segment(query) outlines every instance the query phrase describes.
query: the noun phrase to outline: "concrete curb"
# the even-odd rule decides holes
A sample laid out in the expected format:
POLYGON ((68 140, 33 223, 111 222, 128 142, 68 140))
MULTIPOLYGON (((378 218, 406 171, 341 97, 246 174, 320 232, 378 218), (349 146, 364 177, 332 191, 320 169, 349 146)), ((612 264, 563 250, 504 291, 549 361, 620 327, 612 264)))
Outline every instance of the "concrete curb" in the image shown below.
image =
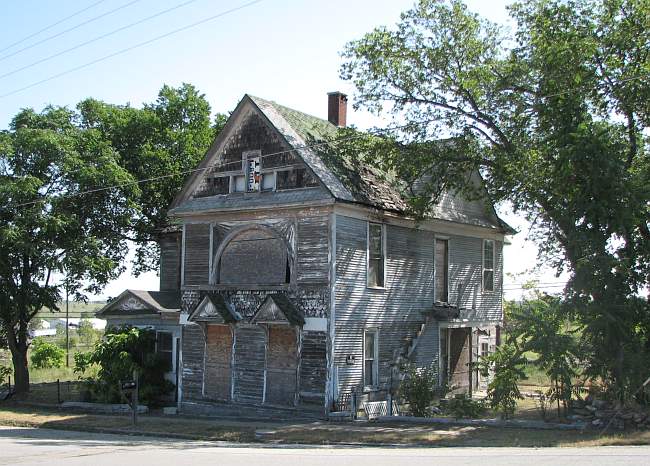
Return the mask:
POLYGON ((387 423, 430 424, 444 425, 490 427, 514 428, 547 430, 574 430, 581 431, 587 429, 587 424, 583 423, 564 424, 556 423, 548 423, 541 421, 511 420, 489 419, 461 419, 439 418, 427 418, 408 416, 381 416, 376 421, 387 423))

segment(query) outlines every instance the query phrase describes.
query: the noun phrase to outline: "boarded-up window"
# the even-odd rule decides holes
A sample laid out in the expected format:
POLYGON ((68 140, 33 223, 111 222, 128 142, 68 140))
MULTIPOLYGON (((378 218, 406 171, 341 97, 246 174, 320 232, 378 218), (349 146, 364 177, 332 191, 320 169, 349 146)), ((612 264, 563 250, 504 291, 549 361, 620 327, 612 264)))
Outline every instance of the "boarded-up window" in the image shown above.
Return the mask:
POLYGON ((438 302, 448 302, 448 240, 436 239, 435 244, 435 300, 438 302))
POLYGON ((494 291, 494 240, 484 240, 483 245, 483 290, 488 291, 494 291))
POLYGON ((368 223, 368 260, 367 281, 368 287, 384 287, 384 229, 382 224, 368 223))
POLYGON ((287 250, 283 240, 266 231, 254 229, 242 232, 228 243, 221 256, 219 266, 219 283, 226 284, 283 284, 289 282, 287 250))

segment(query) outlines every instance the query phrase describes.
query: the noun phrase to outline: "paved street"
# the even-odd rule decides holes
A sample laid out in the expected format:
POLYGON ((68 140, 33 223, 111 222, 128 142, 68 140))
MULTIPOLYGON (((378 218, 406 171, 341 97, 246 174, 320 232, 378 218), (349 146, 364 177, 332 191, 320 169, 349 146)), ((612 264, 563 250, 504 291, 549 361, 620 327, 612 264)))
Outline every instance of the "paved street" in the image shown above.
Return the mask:
POLYGON ((566 465, 576 466, 635 465, 650 465, 650 447, 549 448, 543 449, 501 448, 402 448, 298 447, 244 446, 234 444, 171 440, 167 439, 95 434, 42 429, 0 427, 0 465, 101 465, 140 466, 153 464, 157 466, 190 464, 194 466, 209 465, 276 465, 291 466, 295 465, 378 466, 401 464, 412 466, 427 465, 517 466, 524 465, 566 465))

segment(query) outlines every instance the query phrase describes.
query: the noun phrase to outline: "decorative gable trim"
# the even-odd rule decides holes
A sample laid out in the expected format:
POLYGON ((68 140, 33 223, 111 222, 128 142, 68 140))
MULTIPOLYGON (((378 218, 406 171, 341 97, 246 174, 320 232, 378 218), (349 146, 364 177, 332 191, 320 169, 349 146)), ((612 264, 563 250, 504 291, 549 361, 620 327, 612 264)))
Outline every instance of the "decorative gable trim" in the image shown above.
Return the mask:
POLYGON ((251 323, 262 324, 260 323, 287 325, 303 326, 305 322, 304 316, 296 307, 290 299, 284 294, 270 294, 259 307, 251 319, 251 323))
POLYGON ((125 290, 113 301, 105 306, 96 313, 96 317, 115 316, 130 316, 153 315, 158 314, 158 311, 134 294, 129 290, 125 290))
POLYGON ((232 304, 227 301, 221 294, 216 294, 212 295, 206 295, 203 299, 189 315, 188 321, 193 322, 207 322, 217 324, 223 324, 234 323, 242 319, 241 315, 233 308, 232 304))

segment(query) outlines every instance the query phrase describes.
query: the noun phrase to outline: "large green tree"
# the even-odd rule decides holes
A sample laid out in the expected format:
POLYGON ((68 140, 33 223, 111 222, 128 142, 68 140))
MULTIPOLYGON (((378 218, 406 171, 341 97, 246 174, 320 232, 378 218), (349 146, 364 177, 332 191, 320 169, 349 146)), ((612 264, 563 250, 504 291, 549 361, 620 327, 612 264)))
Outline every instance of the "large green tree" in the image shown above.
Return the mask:
POLYGON ((141 108, 111 104, 92 99, 83 100, 78 106, 82 128, 97 129, 120 155, 121 164, 138 180, 148 180, 140 184, 139 210, 127 237, 135 244, 136 258, 133 266, 136 273, 157 268, 159 256, 158 252, 157 235, 168 226, 167 209, 191 170, 196 168, 213 140, 225 123, 227 116, 218 112, 211 122, 211 108, 205 97, 192 84, 183 84, 177 88, 164 85, 154 103, 145 103, 141 108))
POLYGON ((9 129, 0 133, 0 323, 12 355, 16 391, 23 392, 29 389, 27 354, 29 344, 28 323, 42 307, 56 308, 62 293, 62 284, 56 274, 65 274, 67 290, 77 297, 86 292, 95 292, 120 273, 126 247, 124 239, 114 233, 128 229, 136 207, 132 200, 138 193, 131 174, 119 165, 119 156, 98 131, 81 130, 76 123, 75 112, 62 108, 48 107, 41 113, 25 109, 15 116, 9 129), (84 193, 94 188, 114 185, 124 187, 84 193))
POLYGON ((412 123, 396 137, 422 150, 417 157, 407 151, 368 152, 382 165, 413 180, 429 172, 439 175, 413 196, 414 213, 424 215, 441 186, 463 189, 468 172, 479 170, 494 201, 506 200, 529 218, 544 261, 571 274, 566 297, 585 327, 585 341, 590 349, 589 370, 622 397, 631 393, 646 376, 650 352, 647 290, 650 279, 650 167, 647 136, 650 119, 650 2, 646 0, 590 0, 577 1, 537 0, 512 4, 509 10, 516 26, 513 34, 468 11, 461 1, 420 0, 393 28, 379 27, 345 46, 341 76, 356 86, 356 106, 393 114, 398 122, 412 123), (452 137, 453 144, 432 144, 440 137, 452 137))
POLYGON ((191 169, 195 168, 226 119, 221 113, 211 122, 209 105, 204 96, 188 83, 176 88, 163 86, 155 102, 136 108, 129 105, 114 105, 91 99, 83 100, 75 110, 50 106, 40 113, 25 109, 16 115, 8 130, 0 132, 0 323, 12 354, 17 391, 26 391, 29 387, 27 352, 30 343, 28 324, 42 307, 55 308, 67 289, 73 298, 82 300, 89 293, 94 294, 123 271, 128 249, 135 246, 137 254, 134 264, 136 272, 155 269, 158 263, 157 234, 167 226, 167 209, 191 169))

